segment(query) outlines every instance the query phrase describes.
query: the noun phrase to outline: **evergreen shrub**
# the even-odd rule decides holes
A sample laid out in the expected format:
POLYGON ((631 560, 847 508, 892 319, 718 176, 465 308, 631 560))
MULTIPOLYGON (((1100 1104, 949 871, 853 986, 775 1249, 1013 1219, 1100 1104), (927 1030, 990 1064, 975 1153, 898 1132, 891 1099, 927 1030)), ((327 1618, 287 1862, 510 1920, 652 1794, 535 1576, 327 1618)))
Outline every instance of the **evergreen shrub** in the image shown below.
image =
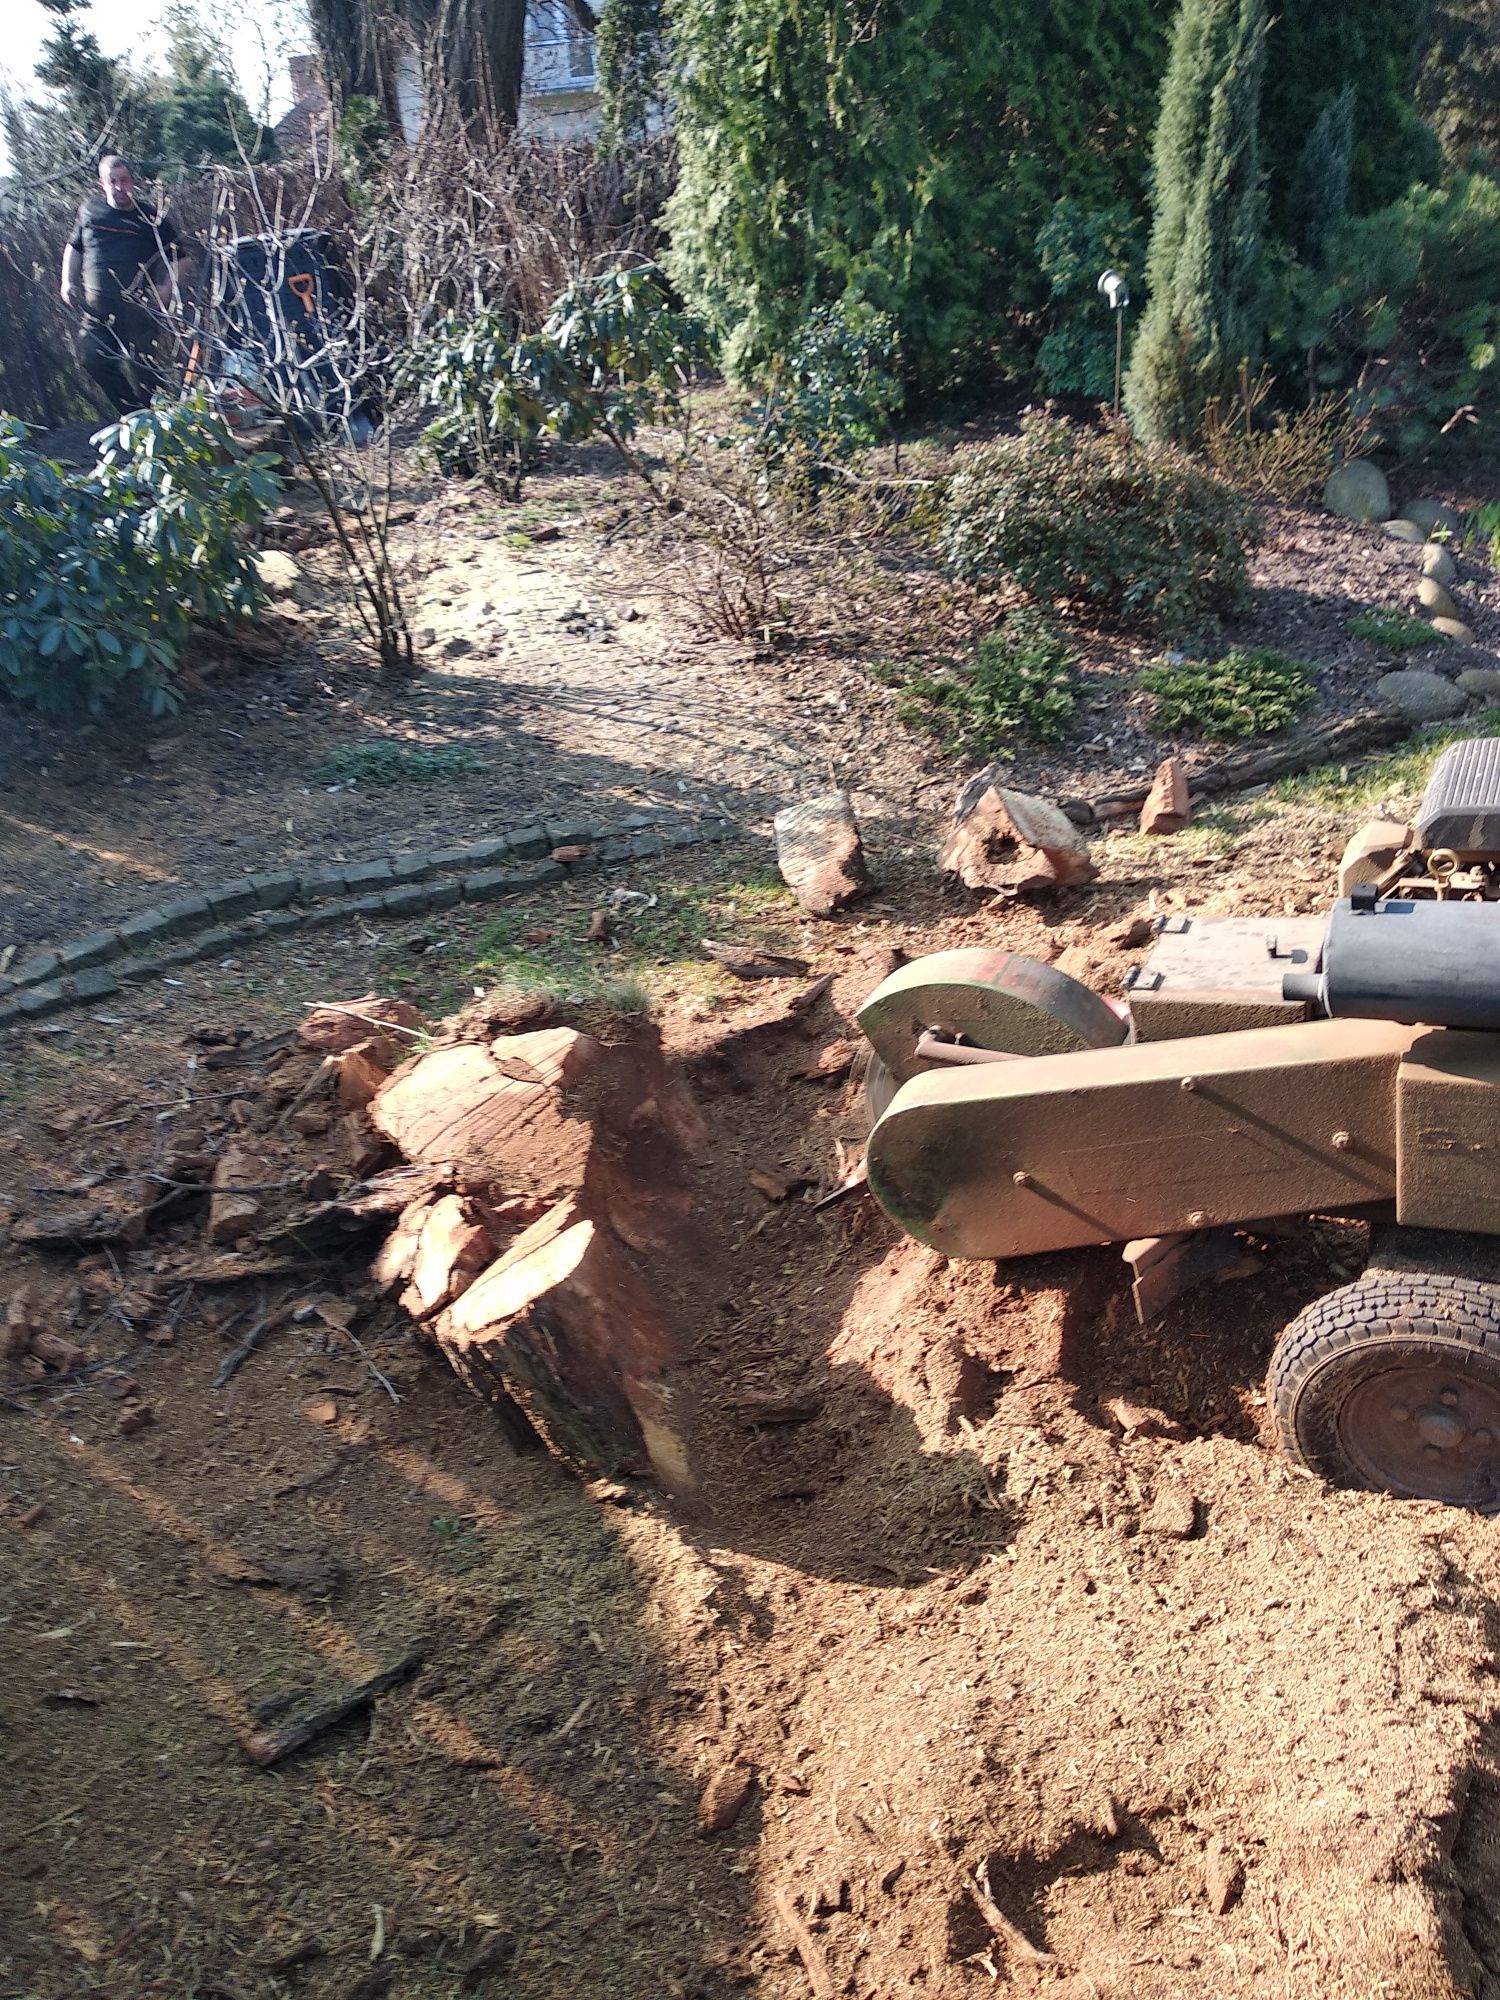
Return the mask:
POLYGON ((1458 173, 1440 187, 1413 186, 1401 199, 1375 214, 1346 222, 1331 244, 1324 273, 1306 280, 1310 308, 1302 336, 1326 375, 1337 383, 1352 382, 1363 392, 1379 435, 1402 450, 1419 450, 1445 435, 1489 432, 1500 415, 1500 180, 1488 173, 1458 173))
POLYGON ((153 714, 171 713, 181 702, 173 677, 193 619, 228 627, 253 614, 264 598, 246 535, 281 489, 270 456, 242 456, 224 424, 199 398, 132 414, 99 434, 100 460, 89 472, 74 475, 30 450, 24 425, 0 416, 0 692, 41 711, 101 710, 113 694, 133 686, 153 714))
POLYGON ((1317 697, 1314 667, 1271 648, 1233 649, 1216 661, 1189 660, 1150 666, 1138 675, 1138 685, 1155 699, 1154 727, 1163 732, 1190 730, 1216 741, 1232 741, 1277 731, 1290 725, 1317 697))
POLYGON ((1068 602, 1077 613, 1110 622, 1181 634, 1241 602, 1248 592, 1247 553, 1261 538, 1258 518, 1238 493, 1172 447, 1141 446, 1123 428, 1087 429, 1043 413, 1029 413, 1017 438, 980 449, 955 475, 949 486, 938 541, 952 573, 984 588, 1012 582, 1038 604, 1068 602))
POLYGON ((970 660, 943 662, 931 673, 892 663, 877 669, 877 678, 902 690, 897 715, 941 739, 950 750, 997 754, 1017 734, 1044 743, 1058 742, 1068 733, 1076 703, 1075 653, 1048 618, 1026 607, 1011 614, 1002 630, 983 637, 970 660))

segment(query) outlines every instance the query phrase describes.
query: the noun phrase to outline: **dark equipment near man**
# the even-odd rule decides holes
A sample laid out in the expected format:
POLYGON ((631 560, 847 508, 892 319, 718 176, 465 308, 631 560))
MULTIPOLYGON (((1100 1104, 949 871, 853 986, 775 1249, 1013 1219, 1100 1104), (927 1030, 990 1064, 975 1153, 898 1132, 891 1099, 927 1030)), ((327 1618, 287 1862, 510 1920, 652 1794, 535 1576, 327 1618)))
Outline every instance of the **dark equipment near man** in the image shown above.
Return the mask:
POLYGON ((232 420, 282 419, 313 434, 348 425, 357 436, 368 435, 375 409, 369 373, 360 351, 353 286, 331 233, 310 228, 239 237, 208 246, 201 282, 203 341, 209 360, 196 353, 188 379, 205 372, 232 420))

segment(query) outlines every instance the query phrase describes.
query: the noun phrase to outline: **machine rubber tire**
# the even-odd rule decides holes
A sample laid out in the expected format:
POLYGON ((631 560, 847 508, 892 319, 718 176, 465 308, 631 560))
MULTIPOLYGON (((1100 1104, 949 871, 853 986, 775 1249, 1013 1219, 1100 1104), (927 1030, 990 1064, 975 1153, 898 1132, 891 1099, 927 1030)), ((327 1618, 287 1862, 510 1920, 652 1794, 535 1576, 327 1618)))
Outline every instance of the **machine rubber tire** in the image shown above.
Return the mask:
POLYGON ((1266 1389, 1283 1447, 1292 1462, 1335 1484, 1495 1512, 1500 1509, 1500 1286, 1460 1277, 1395 1272, 1366 1277, 1314 1301, 1286 1328, 1272 1357, 1266 1389))

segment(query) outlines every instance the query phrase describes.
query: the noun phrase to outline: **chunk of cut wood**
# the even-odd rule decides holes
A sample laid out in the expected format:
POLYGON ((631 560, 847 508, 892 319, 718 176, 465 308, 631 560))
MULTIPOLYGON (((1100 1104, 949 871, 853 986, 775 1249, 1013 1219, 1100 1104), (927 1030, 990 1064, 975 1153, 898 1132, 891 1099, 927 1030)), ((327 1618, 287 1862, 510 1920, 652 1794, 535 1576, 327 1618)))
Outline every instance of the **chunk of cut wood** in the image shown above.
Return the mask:
POLYGON ((275 1177, 266 1163, 243 1147, 232 1144, 225 1149, 214 1168, 207 1234, 210 1241, 217 1244, 231 1243, 251 1232, 263 1213, 263 1204, 256 1194, 237 1191, 242 1187, 252 1188, 275 1177))
POLYGON ((513 1401, 554 1453, 580 1470, 618 1473, 652 1468, 664 1484, 681 1489, 695 1485, 677 1393, 667 1378, 676 1351, 662 1308, 647 1281, 611 1229, 571 1196, 526 1231, 433 1322, 433 1334, 459 1375, 480 1395, 513 1401))
POLYGON ((474 1277, 494 1257, 495 1245, 487 1230, 472 1214, 467 1203, 455 1193, 441 1197, 425 1214, 412 1267, 410 1282, 401 1302, 414 1318, 424 1320, 453 1301, 472 1284, 474 1277))
POLYGON ((340 1105, 347 1111, 364 1110, 396 1065, 389 1043, 381 1038, 368 1038, 334 1056, 335 1090, 340 1105))
MULTIPOLYGON (((367 1039, 385 1024, 397 1029, 419 1030, 423 1018, 409 1002, 372 993, 348 1001, 316 1008, 305 1018, 296 1031, 298 1041, 304 1046, 326 1054, 337 1054, 367 1039)), ((407 1043, 411 1036, 398 1033, 392 1038, 398 1043, 407 1043)))
POLYGON ((487 1048, 469 1044, 433 1050, 394 1076, 374 1098, 368 1114, 374 1126, 411 1160, 453 1163, 512 1193, 577 1185, 591 1138, 588 1122, 566 1103, 570 1091, 588 1072, 600 1055, 599 1044, 572 1029, 554 1028, 498 1038, 487 1048))

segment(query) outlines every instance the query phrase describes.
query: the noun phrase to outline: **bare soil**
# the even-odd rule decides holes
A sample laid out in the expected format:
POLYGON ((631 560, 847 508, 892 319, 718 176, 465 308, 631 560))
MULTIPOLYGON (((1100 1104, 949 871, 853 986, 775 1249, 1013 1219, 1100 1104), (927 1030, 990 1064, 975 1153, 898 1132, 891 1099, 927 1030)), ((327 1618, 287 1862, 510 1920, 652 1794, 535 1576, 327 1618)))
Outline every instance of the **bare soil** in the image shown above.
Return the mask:
MULTIPOLYGON (((583 446, 560 454, 519 511, 481 493, 435 488, 413 470, 402 492, 394 538, 422 666, 413 677, 380 676, 354 639, 317 514, 301 493, 287 532, 304 575, 248 650, 205 642, 195 653, 181 716, 156 722, 127 707, 91 723, 0 714, 0 946, 62 943, 182 890, 250 873, 445 844, 546 816, 618 818, 643 806, 712 811, 759 830, 788 798, 834 780, 849 787, 862 821, 909 846, 925 839, 955 790, 952 759, 894 718, 896 697, 868 672, 881 659, 927 662, 964 652, 1006 608, 945 581, 926 548, 859 528, 786 547, 782 586, 796 607, 795 638, 773 645, 726 640, 703 629, 661 533, 604 453, 583 446), (425 783, 338 783, 323 767, 332 752, 354 744, 465 749, 483 766, 425 783)), ((1378 676, 1404 662, 1350 638, 1345 623, 1361 607, 1410 604, 1416 570, 1379 532, 1313 511, 1269 506, 1252 609, 1223 629, 1225 643, 1277 646, 1318 663, 1325 717, 1368 705, 1378 676)), ((1209 756, 1212 747, 1157 735, 1133 675, 1161 647, 1115 634, 1079 631, 1082 683, 1077 728, 1061 747, 1015 746, 1014 782, 1053 795, 1100 793, 1145 774, 1168 749, 1209 756)), ((1500 642, 1500 586, 1485 563, 1465 555, 1457 594, 1481 646, 1416 656, 1448 672, 1493 661, 1500 642)))
MULTIPOLYGON (((315 1001, 399 986, 434 1019, 489 983, 494 920, 465 912, 248 951, 9 1037, 0 1084, 0 1291, 86 1350, 81 1371, 40 1379, 1 1359, 0 2000, 453 2000, 453 1995, 958 1996, 1004 1987, 1087 2000, 1500 1999, 1500 1750, 1495 1701, 1500 1575, 1490 1521, 1321 1488, 1290 1473, 1268 1437, 1261 1382, 1279 1328, 1363 1255, 1357 1231, 1312 1223, 1258 1243, 1259 1276, 1187 1298, 1149 1334, 1136 1329, 1115 1253, 949 1266, 857 1202, 814 1214, 864 1136, 858 1075, 799 1073, 855 1036, 852 1013, 898 951, 1005 943, 1114 992, 1128 961, 1117 927, 1149 908, 1287 912, 1324 907, 1347 819, 1321 805, 1252 802, 1165 842, 1111 834, 1096 883, 1049 904, 987 913, 928 874, 928 840, 955 773, 902 728, 859 662, 887 650, 889 593, 928 587, 859 567, 814 641, 786 653, 697 640, 643 569, 645 547, 597 526, 517 548, 498 508, 414 494, 409 534, 427 666, 398 687, 360 667, 322 601, 317 553, 280 662, 205 662, 188 711, 168 726, 114 717, 86 733, 8 718, 0 756, 0 920, 10 941, 66 938, 163 893, 275 863, 371 854, 551 813, 710 803, 752 828, 801 785, 846 779, 866 820, 879 891, 833 925, 769 904, 765 937, 834 982, 806 1025, 786 1013, 786 986, 740 988, 672 966, 657 984, 661 1032, 713 1134, 671 1300, 686 1347, 700 1490, 687 1502, 633 1481, 579 1481, 543 1455, 519 1455, 399 1309, 372 1294, 362 1254, 224 1286, 183 1272, 202 1252, 203 1204, 189 1193, 134 1245, 39 1251, 13 1221, 111 1193, 174 1150, 219 1152, 255 1118, 256 1064, 209 1066, 233 1034, 280 1035, 315 1001), (479 747, 491 768, 435 787, 326 789, 316 772, 337 744, 386 739, 479 747), (398 1665, 398 1684, 271 1770, 254 1766, 241 1737, 398 1665), (214 1375, 268 1305, 304 1301, 219 1389, 214 1375), (798 1404, 795 1422, 750 1424, 736 1407, 759 1393, 798 1404), (715 1831, 703 1816, 750 1778, 742 1809, 715 1831)), ((1408 568, 1368 531, 1285 513, 1261 559, 1262 610, 1233 637, 1306 651, 1326 665, 1329 706, 1356 706, 1385 667, 1342 634, 1355 603, 1401 601, 1408 568)), ((1159 754, 1124 689, 1131 656, 1103 640, 1088 656, 1100 726, 1075 752, 1017 761, 1020 781, 1097 791, 1159 754)), ((608 879, 623 950, 659 903, 755 856, 666 859, 608 879)), ((533 520, 590 515, 618 496, 588 461, 543 487, 533 520)), ((538 894, 522 914, 544 943, 586 926, 599 879, 538 894)), ((1494 583, 1473 573, 1476 630, 1494 635, 1494 583)), ((950 603, 960 635, 983 609, 950 603)))
MULTIPOLYGON (((1308 1225, 1261 1244, 1261 1276, 1185 1300, 1149 1335, 1134 1328, 1116 1255, 1094 1251, 1006 1266, 946 1265, 859 1204, 812 1213, 864 1131, 858 1081, 798 1077, 837 1041, 892 950, 1003 941, 1114 987, 1127 959, 1109 933, 1144 905, 1283 907, 1294 856, 1322 895, 1337 824, 1312 808, 1250 824, 1230 860, 1200 869, 1185 842, 1107 842, 1102 882, 1052 907, 985 915, 880 850, 881 899, 833 926, 778 912, 779 933, 835 984, 808 1024, 786 1015, 786 987, 668 1000, 662 1030, 713 1133, 673 1303, 686 1341, 701 1492, 684 1503, 632 1482, 578 1482, 543 1456, 520 1456, 395 1307, 373 1299, 360 1259, 222 1288, 171 1276, 203 1244, 200 1206, 164 1219, 140 1245, 82 1256, 0 1245, 0 1297, 40 1293, 93 1372, 5 1388, 4 1871, 0 1993, 21 1997, 549 1995, 605 1987, 624 1996, 1052 1992, 1078 1997, 1500 1995, 1494 1673, 1498 1572, 1491 1522, 1319 1487, 1290 1473, 1267 1437, 1260 1382, 1279 1327, 1360 1256, 1350 1232, 1308 1225), (413 1675, 275 1769, 255 1769, 237 1739, 309 1693, 344 1688, 420 1651, 413 1675), (291 1293, 332 1311, 277 1330, 221 1390, 213 1374, 266 1301, 291 1293), (705 1832, 699 1801, 734 1766, 754 1781, 732 1826, 705 1832), (754 1391, 795 1398, 803 1420, 757 1428, 734 1411, 754 1391), (793 1183, 768 1201, 751 1170, 793 1183)), ((265 1036, 292 1026, 310 998, 365 992, 389 964, 385 943, 354 937, 223 968, 198 967, 114 1017, 19 1041, 1 1130, 8 1206, 19 1216, 98 1195, 175 1143, 218 1149, 254 1117, 255 1068, 205 1067, 230 1027, 265 1036)), ((476 942, 463 928, 408 990, 429 1007, 476 942)), ((648 894, 689 869, 686 856, 627 878, 648 894)), ((559 926, 569 891, 552 891, 531 914, 559 926)))

